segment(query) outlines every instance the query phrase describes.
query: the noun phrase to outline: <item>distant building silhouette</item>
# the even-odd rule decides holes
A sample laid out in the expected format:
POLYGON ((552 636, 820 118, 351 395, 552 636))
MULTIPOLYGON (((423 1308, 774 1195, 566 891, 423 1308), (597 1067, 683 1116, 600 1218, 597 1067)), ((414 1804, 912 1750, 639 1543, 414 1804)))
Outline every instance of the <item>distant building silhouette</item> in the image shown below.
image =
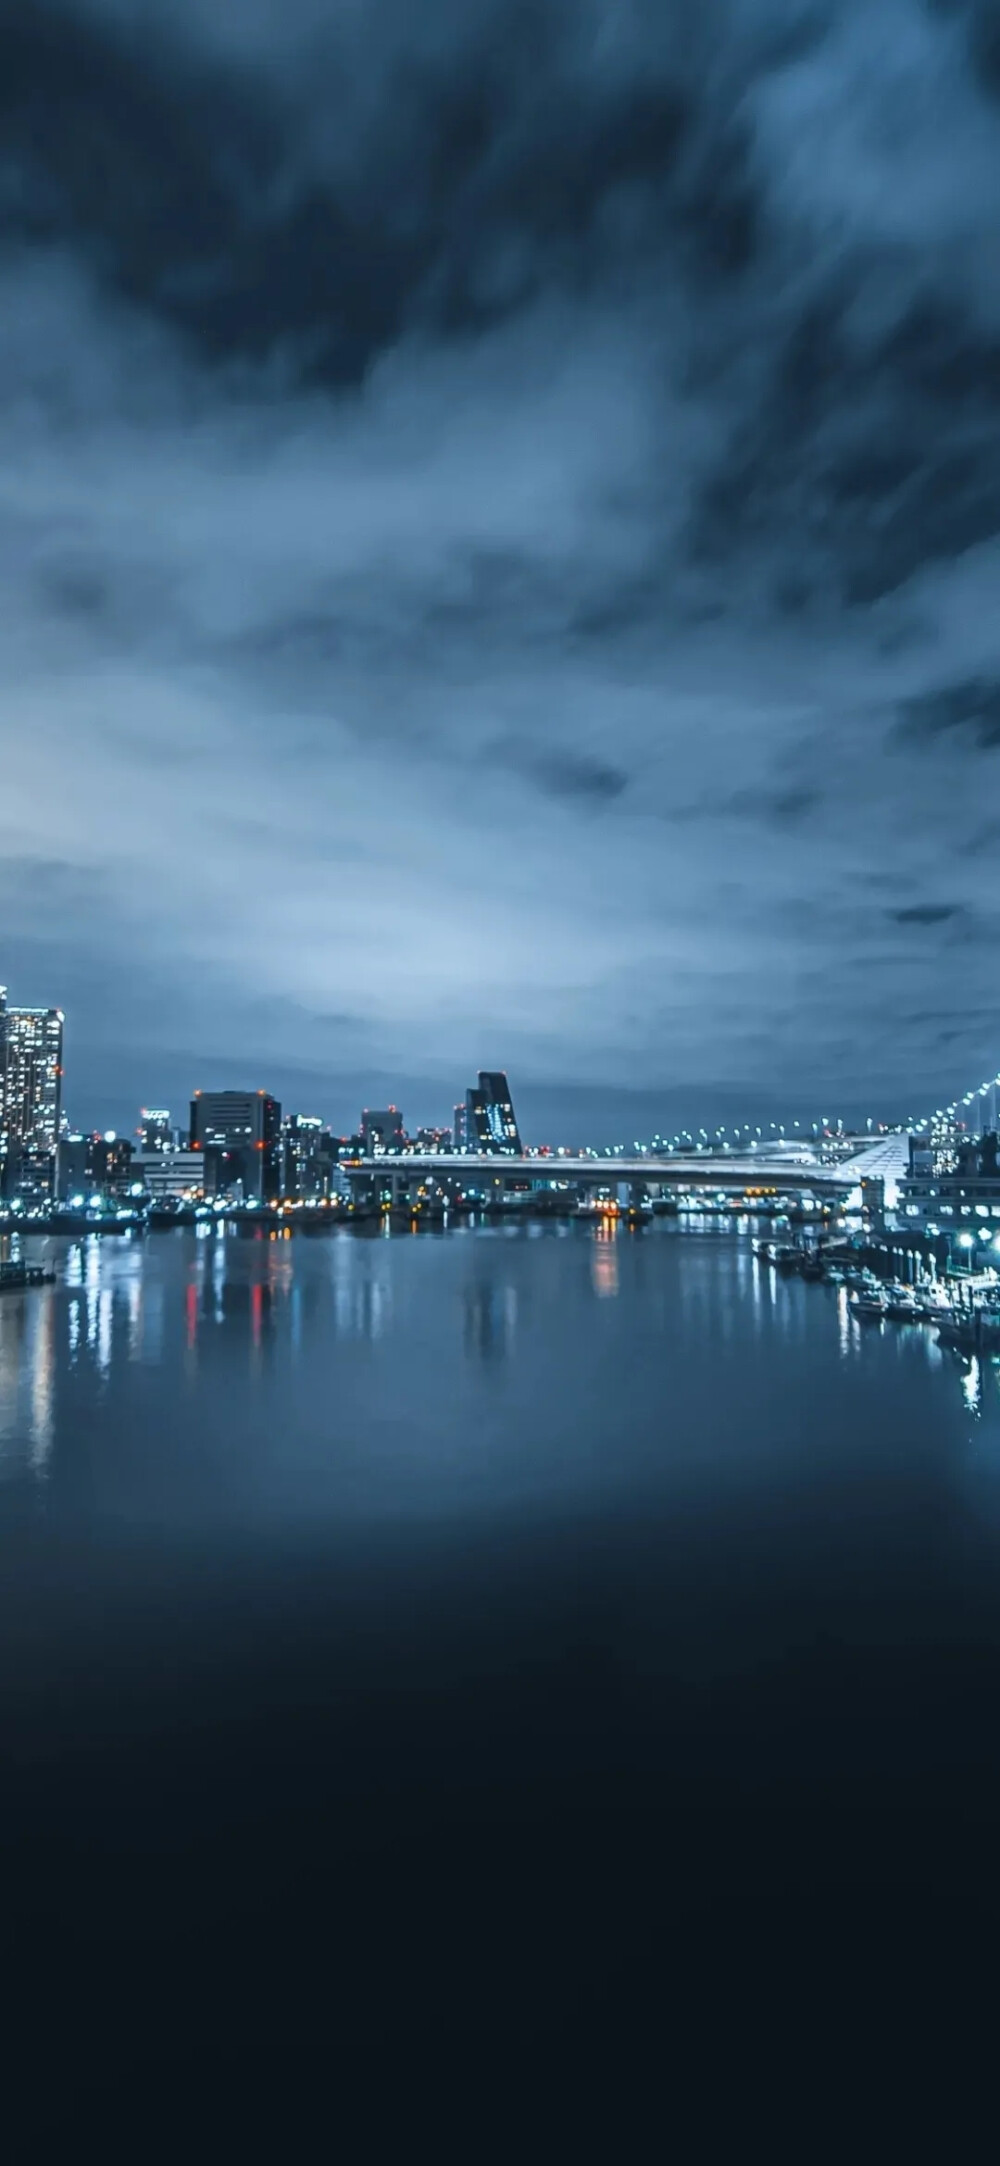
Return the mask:
POLYGON ((190 1148, 204 1153, 205 1165, 204 1192, 208 1195, 224 1195, 241 1191, 245 1200, 262 1201, 276 1196, 280 1188, 281 1104, 265 1091, 196 1092, 191 1104, 190 1148))
POLYGON ((394 1106, 381 1110, 365 1109, 362 1115, 361 1133, 366 1154, 377 1155, 402 1151, 406 1140, 401 1112, 394 1106))

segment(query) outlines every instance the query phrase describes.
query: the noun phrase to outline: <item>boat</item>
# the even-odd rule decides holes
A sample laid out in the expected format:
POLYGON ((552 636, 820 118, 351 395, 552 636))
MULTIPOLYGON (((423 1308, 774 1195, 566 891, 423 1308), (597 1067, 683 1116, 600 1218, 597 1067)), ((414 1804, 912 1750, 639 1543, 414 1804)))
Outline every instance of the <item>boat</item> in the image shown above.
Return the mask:
POLYGON ((850 1307, 853 1314, 860 1319, 881 1319, 885 1317, 887 1306, 885 1297, 880 1288, 862 1288, 854 1291, 849 1298, 850 1307))
POLYGON ((888 1318, 897 1321, 920 1321, 924 1313, 923 1306, 910 1288, 899 1284, 891 1284, 886 1288, 885 1303, 885 1312, 888 1318))

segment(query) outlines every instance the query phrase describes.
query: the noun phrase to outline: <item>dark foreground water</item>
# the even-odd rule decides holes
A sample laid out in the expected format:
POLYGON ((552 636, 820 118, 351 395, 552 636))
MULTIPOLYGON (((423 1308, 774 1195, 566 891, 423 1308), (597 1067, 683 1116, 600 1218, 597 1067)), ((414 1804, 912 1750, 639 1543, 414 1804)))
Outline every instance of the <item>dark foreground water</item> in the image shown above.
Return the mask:
POLYGON ((43 2110, 72 2112, 79 2088, 176 2082, 179 2070, 325 2052, 351 2034, 595 2027, 599 2036, 730 2013, 745 2029, 781 1978, 786 2001, 890 2002, 930 1971, 953 1991, 994 1957, 1000 1705, 1000 1398, 995 1370, 970 1372, 917 1328, 855 1326, 835 1291, 775 1279, 730 1226, 695 1232, 667 1224, 601 1239, 586 1228, 461 1229, 444 1235, 262 1239, 218 1234, 47 1244, 58 1286, 0 1298, 0 1611, 5 1963, 19 1999, 17 2055, 40 2067, 43 2110))

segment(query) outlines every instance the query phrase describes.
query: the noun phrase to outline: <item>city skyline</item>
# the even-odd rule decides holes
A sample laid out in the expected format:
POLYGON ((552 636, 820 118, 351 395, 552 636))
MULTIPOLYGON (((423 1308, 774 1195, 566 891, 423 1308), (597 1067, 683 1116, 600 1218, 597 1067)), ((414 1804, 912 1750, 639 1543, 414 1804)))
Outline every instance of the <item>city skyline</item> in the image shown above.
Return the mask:
POLYGON ((324 1076, 346 1106, 392 1093, 430 1118, 474 1061, 503 1062, 546 1112, 570 1075, 589 1079, 582 1126, 648 1126, 632 1100, 726 1098, 850 1109, 861 1047, 865 1094, 902 1116, 915 1077, 929 1105, 993 1064, 994 828, 988 804, 1000 739, 995 591, 1000 505, 995 396, 995 78, 975 8, 715 0, 697 9, 538 0, 526 40, 510 0, 381 7, 377 41, 362 11, 293 0, 281 11, 40 0, 7 16, 10 249, 2 262, 5 513, 0 911, 10 981, 56 984, 73 1021, 79 1111, 255 1072, 307 1104, 324 1076), (40 100, 58 103, 59 128, 35 127, 40 100))
MULTIPOLYGON (((9 1097, 7 1073, 9 1017, 16 1016, 38 1033, 37 1063, 49 1111, 44 1116, 45 1132, 18 1134, 18 1140, 49 1144, 60 1130, 94 1137, 136 1135, 146 1150, 162 1148, 167 1134, 185 1136, 194 1131, 196 1106, 204 1088, 187 1085, 178 1093, 179 1103, 190 1103, 190 1121, 173 1122, 170 1108, 132 1105, 109 1121, 108 1103, 123 1104, 121 1099, 106 1100, 92 1119, 71 1119, 65 1102, 63 1058, 64 1010, 53 1007, 16 1007, 8 1001, 8 988, 0 982, 0 1137, 4 1136, 9 1097)), ((936 1117, 968 1115, 971 1127, 997 1124, 1000 1072, 932 1109, 925 1102, 918 1113, 912 1104, 904 1114, 877 1107, 864 1115, 855 1108, 793 1114, 787 1107, 782 1120, 770 1108, 743 1104, 740 1117, 699 1124, 695 1107, 694 1125, 670 1127, 669 1119, 659 1118, 643 1133, 616 1138, 614 1148, 687 1139, 695 1146, 729 1135, 833 1132, 838 1126, 859 1132, 879 1127, 928 1129, 936 1117)), ((443 1122, 463 1145, 477 1135, 482 1147, 523 1148, 504 1071, 479 1071, 478 1087, 468 1087, 462 1100, 450 1108, 452 1120, 443 1122), (490 1098, 498 1101, 495 1119, 487 1106, 490 1098)), ((364 1107, 341 1120, 298 1101, 290 1108, 279 1090, 269 1094, 261 1084, 237 1085, 236 1096, 274 1097, 292 1120, 320 1127, 343 1139, 387 1118, 364 1107)), ((395 1127, 409 1135, 433 1128, 448 1106, 435 1100, 430 1114, 422 1106, 406 1131, 404 1115, 393 1099, 387 1106, 395 1127)), ((526 1147, 567 1144, 569 1132, 526 1134, 526 1147)), ((584 1147, 609 1148, 609 1136, 597 1131, 574 1138, 584 1147)), ((213 1085, 207 1095, 233 1096, 232 1061, 228 1078, 213 1085)), ((22 1098, 28 1099, 37 1086, 26 1070, 18 1086, 22 1098)), ((584 1094, 567 1086, 558 1095, 572 1107, 584 1094)), ((650 1094, 664 1105, 670 1093, 650 1094)), ((530 1086, 525 1097, 535 1099, 530 1086)), ((342 1084, 338 1102, 344 1104, 342 1084)))

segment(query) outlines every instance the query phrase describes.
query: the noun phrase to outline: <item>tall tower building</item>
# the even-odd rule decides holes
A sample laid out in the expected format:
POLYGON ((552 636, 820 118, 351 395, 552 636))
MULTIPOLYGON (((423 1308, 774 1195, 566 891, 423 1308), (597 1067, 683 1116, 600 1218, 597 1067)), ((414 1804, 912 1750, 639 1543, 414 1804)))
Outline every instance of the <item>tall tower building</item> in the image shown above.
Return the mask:
POLYGON ((20 1150, 54 1152, 59 1138, 63 1061, 63 1012, 54 1008, 13 1007, 7 1004, 6 988, 0 987, 0 1131, 7 1154, 20 1150))
POLYGON ((467 1091, 465 1131, 467 1147, 475 1151, 495 1155, 521 1155, 522 1147, 506 1074, 499 1072, 479 1071, 478 1086, 467 1091))
POLYGON ((55 1157, 60 1132, 64 1017, 59 1009, 9 1007, 5 988, 0 987, 0 1186, 5 1195, 39 1199, 53 1193, 55 1157))

